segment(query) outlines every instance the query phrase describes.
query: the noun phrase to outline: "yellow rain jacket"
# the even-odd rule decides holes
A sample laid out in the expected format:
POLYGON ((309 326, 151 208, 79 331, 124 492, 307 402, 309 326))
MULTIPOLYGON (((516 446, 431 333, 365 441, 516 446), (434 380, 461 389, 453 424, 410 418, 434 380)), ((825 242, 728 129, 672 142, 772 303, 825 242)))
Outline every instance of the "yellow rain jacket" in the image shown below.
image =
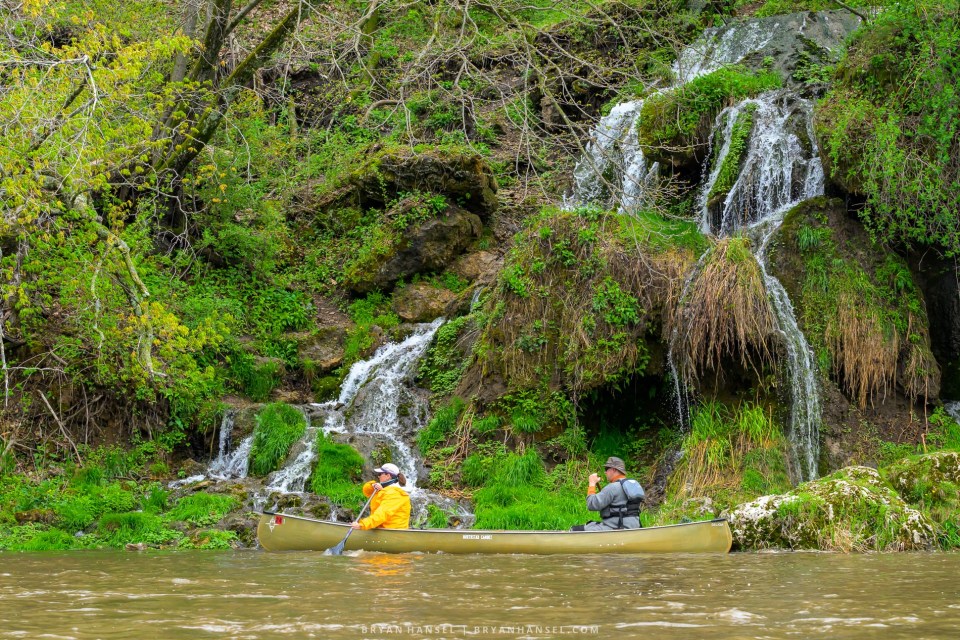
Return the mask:
MULTIPOLYGON (((409 529, 411 506, 409 495, 398 484, 392 484, 382 489, 374 495, 370 505, 371 515, 358 521, 363 530, 378 528, 395 529, 409 529)), ((375 481, 369 481, 363 485, 363 494, 368 497, 372 494, 375 481)))

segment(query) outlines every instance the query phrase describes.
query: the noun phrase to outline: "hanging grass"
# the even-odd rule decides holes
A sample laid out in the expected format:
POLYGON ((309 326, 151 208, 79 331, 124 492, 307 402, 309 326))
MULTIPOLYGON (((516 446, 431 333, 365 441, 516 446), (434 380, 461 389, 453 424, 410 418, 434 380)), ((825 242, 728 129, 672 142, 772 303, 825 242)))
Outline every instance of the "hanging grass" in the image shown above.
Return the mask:
POLYGON ((251 449, 249 471, 251 475, 262 477, 278 469, 286 458, 292 445, 303 436, 306 429, 306 420, 303 413, 295 407, 282 403, 274 403, 266 406, 257 416, 254 439, 251 449))
POLYGON ((676 308, 672 320, 678 340, 674 347, 682 373, 688 380, 695 381, 709 372, 721 378, 724 358, 729 358, 759 374, 765 364, 772 363, 774 359, 773 342, 775 338, 776 320, 768 299, 761 268, 751 252, 747 238, 735 237, 721 240, 705 259, 676 308))

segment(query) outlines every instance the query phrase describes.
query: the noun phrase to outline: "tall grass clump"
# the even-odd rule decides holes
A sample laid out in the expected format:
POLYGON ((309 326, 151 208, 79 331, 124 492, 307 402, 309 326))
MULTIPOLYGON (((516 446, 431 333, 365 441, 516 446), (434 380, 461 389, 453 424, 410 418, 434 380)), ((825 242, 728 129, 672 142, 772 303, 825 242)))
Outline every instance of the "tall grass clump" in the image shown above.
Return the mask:
POLYGON ((531 448, 522 454, 512 453, 500 454, 485 464, 478 458, 469 461, 466 472, 471 481, 484 484, 473 494, 477 528, 517 530, 550 530, 567 529, 575 524, 581 524, 590 518, 585 506, 585 492, 586 466, 571 463, 560 465, 548 475, 539 454, 531 448))
POLYGON ((363 498, 359 483, 361 481, 364 462, 363 458, 358 451, 348 444, 335 443, 322 431, 318 433, 316 444, 316 457, 309 485, 313 493, 328 497, 331 502, 343 506, 354 506, 362 503, 363 498))
POLYGON ((679 342, 674 346, 683 375, 690 380, 696 380, 708 373, 721 377, 724 359, 728 358, 759 374, 765 364, 772 363, 774 358, 773 341, 776 335, 776 320, 768 299, 761 268, 749 248, 749 240, 741 236, 721 240, 706 258, 690 284, 687 292, 674 311, 672 321, 679 342))
POLYGON ((168 543, 183 537, 178 531, 166 528, 164 521, 158 516, 142 512, 105 514, 100 520, 97 529, 97 536, 107 546, 122 547, 129 543, 142 543, 155 544, 168 543))
POLYGON ((250 454, 250 473, 255 476, 263 477, 279 468, 287 456, 292 445, 303 436, 307 426, 304 414, 295 407, 282 403, 272 403, 263 408, 256 418, 255 434, 250 454))
POLYGON ((694 410, 690 430, 681 443, 683 457, 669 480, 668 494, 681 497, 688 496, 711 495, 728 503, 740 498, 750 498, 761 493, 790 488, 786 464, 786 440, 769 410, 760 405, 745 402, 734 410, 718 402, 705 402, 694 410))

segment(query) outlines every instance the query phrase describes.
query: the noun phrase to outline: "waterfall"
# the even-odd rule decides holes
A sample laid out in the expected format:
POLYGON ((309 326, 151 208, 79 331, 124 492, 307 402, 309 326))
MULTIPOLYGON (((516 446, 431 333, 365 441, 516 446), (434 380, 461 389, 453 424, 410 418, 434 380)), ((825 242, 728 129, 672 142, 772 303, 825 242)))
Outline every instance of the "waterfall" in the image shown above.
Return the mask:
POLYGON ((586 204, 599 204, 611 207, 616 205, 621 213, 634 212, 643 202, 644 189, 655 178, 659 170, 658 163, 648 163, 639 146, 636 124, 644 101, 638 100, 616 105, 607 116, 601 119, 594 129, 584 154, 575 167, 573 172, 574 184, 573 193, 564 200, 565 208, 570 209, 586 204))
POLYGON ((219 446, 217 457, 209 465, 208 473, 211 478, 220 479, 243 478, 247 476, 249 461, 249 456, 253 441, 253 435, 251 434, 242 440, 238 446, 232 447, 232 435, 236 410, 228 409, 224 414, 220 429, 219 446))
MULTIPOLYGON (((771 91, 723 110, 717 117, 710 140, 709 163, 697 195, 696 205, 702 232, 720 237, 746 232, 752 238, 769 297, 786 349, 786 376, 790 389, 791 407, 787 434, 791 444, 791 461, 799 480, 816 478, 821 410, 813 355, 798 325, 794 310, 784 287, 767 269, 766 247, 788 209, 824 192, 824 176, 813 130, 811 103, 788 90, 771 91), (740 141, 734 134, 740 124, 740 141)), ((637 121, 644 102, 636 100, 619 104, 595 127, 584 155, 574 169, 574 191, 564 200, 567 207, 589 203, 612 206, 610 187, 618 188, 617 209, 630 214, 643 204, 643 193, 658 169, 648 165, 637 143, 637 121)), ((675 87, 730 64, 734 64, 770 43, 774 31, 755 21, 708 29, 697 42, 683 50, 674 65, 675 87)), ((674 356, 675 333, 669 340, 668 360, 674 379, 679 422, 684 428, 688 420, 688 391, 676 368, 674 356)))
POLYGON ((791 405, 788 435, 791 445, 791 458, 800 480, 816 478, 821 408, 813 354, 798 325, 795 313, 786 290, 767 268, 767 247, 787 211, 803 201, 824 194, 824 176, 812 124, 813 104, 788 91, 771 91, 728 108, 718 115, 713 135, 722 134, 723 143, 712 150, 712 168, 698 195, 702 230, 723 237, 746 232, 758 248, 755 254, 762 271, 769 299, 787 350, 787 378, 790 389, 791 405), (752 127, 738 176, 721 202, 711 202, 710 197, 728 154, 733 152, 734 125, 745 113, 752 119, 752 127))
POLYGON ((344 381, 339 397, 326 419, 323 428, 325 433, 344 432, 371 437, 387 444, 393 455, 393 462, 403 470, 408 482, 407 490, 416 493, 419 461, 405 438, 401 413, 407 413, 418 429, 424 425, 417 414, 426 414, 421 401, 412 394, 409 387, 416 374, 419 360, 429 346, 437 330, 443 322, 443 317, 431 323, 416 325, 414 331, 402 342, 385 344, 368 360, 354 363, 344 381))
POLYGON ((944 404, 944 408, 947 413, 960 425, 960 401, 956 401, 954 402, 948 402, 944 404))
POLYGON ((303 435, 292 447, 288 459, 293 456, 293 460, 277 471, 273 473, 266 487, 267 492, 292 493, 303 492, 307 480, 312 472, 312 464, 316 457, 315 444, 317 429, 310 417, 303 407, 299 407, 304 416, 307 425, 303 435))

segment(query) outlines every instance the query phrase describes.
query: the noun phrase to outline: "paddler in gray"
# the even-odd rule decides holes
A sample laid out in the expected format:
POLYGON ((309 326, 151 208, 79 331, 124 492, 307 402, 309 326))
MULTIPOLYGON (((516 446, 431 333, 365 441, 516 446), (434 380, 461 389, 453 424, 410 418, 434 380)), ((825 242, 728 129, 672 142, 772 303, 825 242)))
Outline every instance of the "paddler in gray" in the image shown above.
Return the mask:
POLYGON ((640 529, 639 513, 644 497, 644 490, 636 480, 626 478, 625 462, 618 457, 610 456, 605 463, 605 475, 609 483, 598 493, 596 487, 599 482, 599 474, 593 474, 588 478, 587 505, 588 510, 600 512, 602 522, 589 522, 585 525, 572 527, 574 531, 606 531, 620 529, 640 529))

